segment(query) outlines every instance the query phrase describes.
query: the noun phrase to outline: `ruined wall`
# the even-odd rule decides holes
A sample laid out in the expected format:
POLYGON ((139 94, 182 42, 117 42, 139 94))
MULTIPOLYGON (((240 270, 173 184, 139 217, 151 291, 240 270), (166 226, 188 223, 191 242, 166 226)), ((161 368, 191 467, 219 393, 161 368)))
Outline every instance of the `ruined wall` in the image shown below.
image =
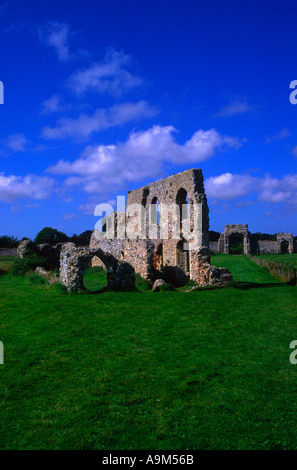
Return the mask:
POLYGON ((278 252, 278 253, 282 253, 283 252, 282 245, 285 243, 287 245, 285 251, 289 253, 293 253, 294 251, 294 242, 293 238, 292 233, 286 233, 282 232, 277 234, 278 252))
POLYGON ((260 240, 256 241, 253 241, 252 244, 252 250, 251 248, 252 253, 257 254, 273 254, 278 252, 278 245, 277 241, 267 240, 260 240))
MULTIPOLYGON (((108 228, 115 237, 124 226, 124 233, 121 231, 121 240, 97 240, 94 232, 90 244, 91 249, 98 248, 110 253, 117 258, 127 261, 141 276, 152 282, 156 279, 162 279, 172 283, 174 279, 179 283, 184 283, 190 278, 201 284, 217 283, 221 270, 216 270, 216 279, 209 265, 209 239, 208 235, 209 225, 209 212, 204 188, 202 171, 198 169, 192 169, 152 183, 128 193, 125 216, 115 213, 105 218, 103 222, 106 237, 108 237, 108 228), (120 229, 119 219, 124 222, 120 229), (207 248, 207 257, 202 249, 207 248), (187 207, 185 216, 183 204, 187 207), (157 204, 160 211, 157 217, 157 204)), ((93 259, 93 265, 102 265, 102 259, 93 259)), ((226 276, 222 280, 222 284, 228 280, 226 276)))
MULTIPOLYGON (((96 229, 95 229, 91 237, 90 244, 90 249, 93 250, 100 248, 105 252, 112 254, 115 258, 120 259, 124 259, 124 240, 120 240, 116 238, 112 240, 106 239, 96 238, 101 236, 96 229)), ((102 260, 97 256, 93 256, 91 263, 92 267, 99 266, 106 270, 106 267, 102 260)))
POLYGON ((17 248, 0 248, 0 257, 13 256, 17 256, 17 248))
MULTIPOLYGON (((157 236, 152 236, 149 232, 149 207, 156 198, 159 204, 164 204, 168 206, 179 203, 178 198, 178 194, 181 189, 185 190, 187 194, 191 223, 191 230, 194 231, 194 220, 195 216, 194 209, 194 203, 202 204, 201 231, 202 238, 200 246, 208 246, 209 240, 208 234, 209 226, 209 211, 207 203, 207 199, 204 190, 202 170, 198 169, 191 169, 183 172, 152 183, 148 185, 132 191, 128 191, 127 206, 127 211, 130 205, 141 203, 144 206, 146 223, 145 230, 145 235, 152 240, 161 240, 160 235, 161 225, 157 232, 157 236)), ((169 238, 172 238, 174 220, 170 211, 168 220, 169 238)), ((133 217, 129 214, 127 222, 131 221, 133 225, 133 217)))
POLYGON ((231 224, 229 225, 225 225, 225 230, 221 235, 218 242, 219 248, 219 252, 222 253, 229 254, 229 241, 230 237, 234 234, 240 234, 243 238, 243 250, 245 254, 250 253, 251 248, 250 243, 250 235, 248 229, 248 224, 231 224))
POLYGON ((292 235, 292 233, 286 233, 282 232, 277 234, 277 240, 252 240, 249 233, 247 224, 242 225, 226 225, 223 233, 222 233, 218 242, 210 242, 210 247, 211 253, 229 253, 229 237, 234 233, 238 233, 243 236, 244 246, 244 253, 262 254, 279 254, 286 251, 289 253, 297 252, 297 247, 292 235))
POLYGON ((135 284, 135 271, 133 267, 126 262, 117 259, 112 255, 103 251, 99 248, 93 249, 82 247, 77 247, 72 243, 67 243, 62 246, 60 257, 60 282, 66 287, 68 291, 81 291, 85 289, 83 282, 83 276, 85 271, 89 265, 92 258, 96 255, 105 264, 107 271, 108 288, 119 290, 126 290, 134 288, 135 284))
POLYGON ((209 243, 209 247, 211 254, 216 254, 220 253, 219 241, 212 241, 210 242, 209 243))

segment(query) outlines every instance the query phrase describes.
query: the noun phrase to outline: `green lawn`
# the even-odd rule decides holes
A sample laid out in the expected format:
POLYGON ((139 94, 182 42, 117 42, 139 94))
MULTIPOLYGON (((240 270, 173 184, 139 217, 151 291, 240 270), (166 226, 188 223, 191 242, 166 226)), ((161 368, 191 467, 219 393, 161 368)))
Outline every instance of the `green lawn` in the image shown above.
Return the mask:
POLYGON ((0 449, 271 449, 297 449, 297 367, 289 363, 289 343, 297 337, 297 287, 280 284, 262 269, 243 256, 217 256, 213 257, 213 264, 226 265, 233 273, 236 282, 234 287, 192 292, 113 292, 101 290, 106 283, 105 273, 89 270, 85 277, 86 287, 99 293, 65 294, 54 288, 30 285, 28 278, 18 278, 8 274, 0 275, 0 338, 5 348, 5 364, 0 366, 0 449))
POLYGON ((248 285, 249 283, 264 284, 269 283, 267 284, 279 282, 268 272, 264 269, 260 268, 255 263, 251 262, 249 258, 244 255, 238 255, 236 256, 221 254, 219 255, 212 255, 211 260, 211 264, 220 267, 226 267, 233 275, 234 280, 248 285))
POLYGON ((0 274, 2 270, 3 271, 8 272, 11 268, 14 262, 17 258, 13 256, 8 256, 6 257, 0 257, 0 274))
POLYGON ((286 268, 290 267, 296 269, 297 267, 297 254, 295 253, 293 254, 265 254, 257 255, 258 258, 262 259, 266 259, 273 262, 281 264, 286 268))

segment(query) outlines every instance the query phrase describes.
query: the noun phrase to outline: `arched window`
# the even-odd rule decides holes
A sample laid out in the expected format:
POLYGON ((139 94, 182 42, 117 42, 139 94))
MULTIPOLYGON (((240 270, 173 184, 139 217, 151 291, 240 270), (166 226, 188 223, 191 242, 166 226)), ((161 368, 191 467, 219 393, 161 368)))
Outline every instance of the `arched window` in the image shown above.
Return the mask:
POLYGON ((150 206, 151 212, 151 223, 155 224, 159 224, 159 205, 158 198, 156 197, 154 197, 151 202, 150 206))
MULTIPOLYGON (((177 194, 176 200, 176 204, 179 206, 180 226, 181 236, 183 236, 182 232, 183 228, 183 221, 189 220, 190 215, 189 198, 187 192, 184 188, 180 188, 177 194)), ((190 225, 189 228, 190 230, 190 225)))
POLYGON ((142 196, 142 199, 141 204, 145 207, 146 207, 148 195, 149 195, 149 188, 144 188, 142 196))

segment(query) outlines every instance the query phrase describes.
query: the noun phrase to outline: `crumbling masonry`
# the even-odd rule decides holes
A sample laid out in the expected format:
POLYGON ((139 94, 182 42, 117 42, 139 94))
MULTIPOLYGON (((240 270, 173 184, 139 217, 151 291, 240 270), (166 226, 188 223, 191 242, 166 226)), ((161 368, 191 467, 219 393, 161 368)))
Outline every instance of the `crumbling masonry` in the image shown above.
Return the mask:
MULTIPOLYGON (((210 265, 210 256, 208 232, 209 228, 209 214, 206 196, 204 190, 203 177, 201 169, 191 169, 129 192, 128 195, 125 213, 114 213, 106 218, 105 226, 106 232, 101 232, 94 230, 90 244, 90 253, 94 255, 92 265, 106 266, 102 253, 108 254, 120 262, 124 261, 143 277, 152 283, 157 279, 162 279, 167 282, 177 285, 183 285, 190 279, 196 282, 198 286, 216 285, 223 286, 228 284, 233 278, 226 268, 217 268, 210 265), (164 216, 163 208, 167 210, 166 217, 158 218, 158 206, 164 216), (140 206, 143 212, 143 217, 139 220, 139 214, 135 208, 140 206), (180 214, 175 214, 173 207, 180 208, 180 214), (95 250, 102 250, 100 257, 96 256, 95 250), (109 239, 110 228, 114 237, 109 239), (181 229, 178 236, 176 237, 177 229, 181 229), (183 236, 187 227, 187 237, 183 236)), ((66 268, 60 268, 65 271, 63 279, 67 278, 66 268)), ((61 266, 64 261, 62 253, 61 258, 61 266)))
POLYGON ((252 240, 247 224, 233 224, 229 225, 226 225, 224 231, 220 236, 219 240, 217 241, 210 242, 210 247, 211 253, 219 253, 230 254, 230 240, 233 235, 238 235, 242 238, 243 246, 243 253, 246 254, 250 253, 255 254, 267 253, 274 254, 290 253, 291 254, 297 252, 297 248, 292 233, 287 233, 281 232, 277 234, 276 240, 252 240))

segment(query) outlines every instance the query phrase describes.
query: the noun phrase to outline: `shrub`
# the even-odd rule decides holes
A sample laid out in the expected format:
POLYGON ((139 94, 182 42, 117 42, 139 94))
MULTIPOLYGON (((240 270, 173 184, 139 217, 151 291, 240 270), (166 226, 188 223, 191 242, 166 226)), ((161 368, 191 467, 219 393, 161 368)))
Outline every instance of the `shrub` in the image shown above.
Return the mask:
POLYGON ((190 279, 186 284, 184 287, 188 288, 190 287, 197 286, 197 282, 193 281, 195 280, 190 279))
POLYGON ((15 262, 12 268, 12 274, 16 276, 23 276, 27 274, 28 272, 33 271, 39 266, 41 266, 45 268, 47 267, 47 262, 45 258, 42 258, 33 253, 23 258, 18 258, 15 262))
POLYGON ((151 288, 151 286, 149 282, 140 276, 140 274, 136 273, 135 276, 135 286, 138 290, 145 291, 149 291, 151 288))
POLYGON ((159 290, 159 292, 173 291, 176 290, 174 286, 170 284, 166 284, 164 285, 160 285, 159 290))
POLYGON ((60 283, 53 285, 53 290, 56 292, 60 294, 67 294, 68 292, 66 286, 65 286, 60 283))
POLYGON ((30 275, 29 274, 28 278, 30 285, 48 285, 48 281, 44 278, 38 274, 36 273, 34 273, 30 275))

